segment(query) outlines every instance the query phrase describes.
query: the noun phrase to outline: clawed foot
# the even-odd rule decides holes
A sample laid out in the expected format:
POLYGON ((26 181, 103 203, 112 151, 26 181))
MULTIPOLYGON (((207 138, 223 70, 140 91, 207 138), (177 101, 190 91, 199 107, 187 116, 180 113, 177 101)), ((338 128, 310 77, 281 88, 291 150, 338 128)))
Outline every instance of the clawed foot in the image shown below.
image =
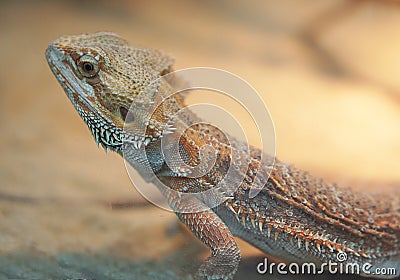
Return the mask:
POLYGON ((198 280, 231 280, 236 272, 238 268, 240 259, 238 258, 232 258, 232 256, 211 256, 206 259, 199 269, 196 278, 198 280))

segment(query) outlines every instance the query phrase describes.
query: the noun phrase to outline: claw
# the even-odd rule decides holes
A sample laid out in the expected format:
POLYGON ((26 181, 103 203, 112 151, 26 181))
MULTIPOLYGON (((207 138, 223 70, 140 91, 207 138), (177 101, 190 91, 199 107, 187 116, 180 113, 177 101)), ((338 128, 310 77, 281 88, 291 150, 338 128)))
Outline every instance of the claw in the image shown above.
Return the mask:
POLYGON ((319 243, 317 243, 316 246, 319 252, 321 253, 321 247, 319 243))
POLYGON ((234 209, 231 204, 229 204, 227 205, 230 210, 236 215, 238 214, 234 209))
POLYGON ((278 229, 275 233, 274 240, 275 238, 275 242, 277 240, 280 232, 279 231, 278 229))
POLYGON ((299 249, 301 249, 302 243, 301 244, 302 240, 301 241, 300 237, 298 237, 298 241, 297 244, 299 249))
POLYGON ((256 227, 255 224, 255 220, 252 218, 250 218, 251 223, 254 229, 256 227))

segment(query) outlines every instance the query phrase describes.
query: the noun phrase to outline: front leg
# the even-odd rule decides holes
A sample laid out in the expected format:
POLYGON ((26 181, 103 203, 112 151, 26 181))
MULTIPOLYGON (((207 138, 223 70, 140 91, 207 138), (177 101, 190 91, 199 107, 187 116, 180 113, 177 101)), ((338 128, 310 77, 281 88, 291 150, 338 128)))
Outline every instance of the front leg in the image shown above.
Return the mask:
POLYGON ((232 234, 226 224, 210 209, 204 211, 195 213, 177 213, 178 216, 183 223, 206 245, 211 249, 211 256, 206 259, 199 269, 197 279, 233 279, 233 277, 238 268, 240 260, 240 250, 232 234))

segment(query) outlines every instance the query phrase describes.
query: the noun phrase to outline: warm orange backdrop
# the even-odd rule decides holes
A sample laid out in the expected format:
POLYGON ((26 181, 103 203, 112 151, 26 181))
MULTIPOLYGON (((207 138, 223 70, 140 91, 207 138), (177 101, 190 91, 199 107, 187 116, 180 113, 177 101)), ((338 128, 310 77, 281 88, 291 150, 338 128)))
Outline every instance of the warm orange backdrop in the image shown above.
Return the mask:
MULTIPOLYGON (((106 154, 97 148, 88 130, 82 122, 48 68, 43 54, 48 43, 60 35, 99 31, 114 31, 136 44, 166 50, 176 58, 175 69, 197 66, 221 68, 239 75, 255 87, 269 107, 277 133, 277 154, 281 160, 290 162, 319 176, 370 191, 390 191, 400 185, 400 7, 395 1, 309 1, 303 0, 265 1, 0 1, 0 275, 15 267, 16 271, 41 278, 51 275, 82 275, 79 263, 104 276, 107 274, 98 268, 107 263, 111 271, 143 276, 148 271, 167 269, 181 276, 195 270, 192 260, 197 260, 200 245, 178 227, 175 215, 146 204, 130 183, 122 160, 116 154, 106 154), (134 201, 134 208, 120 210, 111 209, 110 205, 117 201, 134 201), (129 263, 120 269, 108 260, 113 256, 129 263), (71 263, 71 267, 62 267, 63 261, 71 263)), ((247 279, 257 279, 254 262, 247 261, 238 275, 250 273, 247 279)), ((242 251, 247 256, 260 253, 246 246, 242 251)))

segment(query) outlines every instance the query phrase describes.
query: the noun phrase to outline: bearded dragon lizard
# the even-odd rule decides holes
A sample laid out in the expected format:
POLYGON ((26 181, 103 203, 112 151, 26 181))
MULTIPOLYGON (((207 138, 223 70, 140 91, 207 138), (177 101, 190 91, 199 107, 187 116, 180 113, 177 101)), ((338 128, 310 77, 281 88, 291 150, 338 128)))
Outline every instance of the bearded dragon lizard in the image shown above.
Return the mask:
POLYGON ((183 94, 167 96, 172 87, 173 81, 164 80, 152 87, 151 83, 172 70, 173 59, 158 50, 131 46, 122 38, 114 33, 102 32, 74 36, 62 36, 51 43, 46 50, 46 56, 49 66, 77 111, 89 128, 97 144, 122 155, 145 177, 150 173, 155 174, 160 182, 176 193, 163 192, 173 209, 183 207, 194 211, 176 211, 179 218, 210 250, 211 254, 200 267, 196 275, 197 279, 233 279, 239 265, 240 250, 233 236, 240 237, 268 254, 289 262, 313 262, 319 264, 329 261, 337 261, 337 253, 348 254, 345 262, 360 264, 370 263, 372 268, 389 267, 400 271, 400 209, 398 196, 374 195, 356 192, 324 181, 296 168, 291 165, 276 161, 269 176, 265 175, 270 167, 260 166, 261 150, 250 146, 249 158, 232 157, 233 149, 243 154, 241 143, 229 141, 214 128, 200 122, 198 117, 189 111, 181 116, 174 125, 168 125, 169 118, 185 106, 183 94), (206 189, 213 189, 221 179, 231 163, 239 165, 245 161, 248 165, 243 174, 244 179, 237 188, 226 195, 220 205, 207 208, 209 202, 199 199, 183 200, 177 193, 199 193, 206 189), (168 143, 164 146, 169 153, 178 153, 187 165, 194 166, 208 156, 201 153, 199 147, 210 145, 216 150, 215 163, 207 173, 197 176, 189 176, 187 171, 166 164, 165 154, 160 140, 167 135, 175 133, 180 127, 184 127, 176 143, 168 143), (146 113, 146 107, 152 106, 154 98, 164 97, 163 103, 150 115, 146 113), (251 198, 248 191, 255 186, 256 175, 261 186, 259 194, 251 198), (134 128, 144 126, 143 136, 134 128), (125 122, 130 122, 132 129, 124 129, 125 122), (124 140, 129 145, 124 154, 124 140), (148 165, 144 164, 143 156, 147 157, 148 165))

